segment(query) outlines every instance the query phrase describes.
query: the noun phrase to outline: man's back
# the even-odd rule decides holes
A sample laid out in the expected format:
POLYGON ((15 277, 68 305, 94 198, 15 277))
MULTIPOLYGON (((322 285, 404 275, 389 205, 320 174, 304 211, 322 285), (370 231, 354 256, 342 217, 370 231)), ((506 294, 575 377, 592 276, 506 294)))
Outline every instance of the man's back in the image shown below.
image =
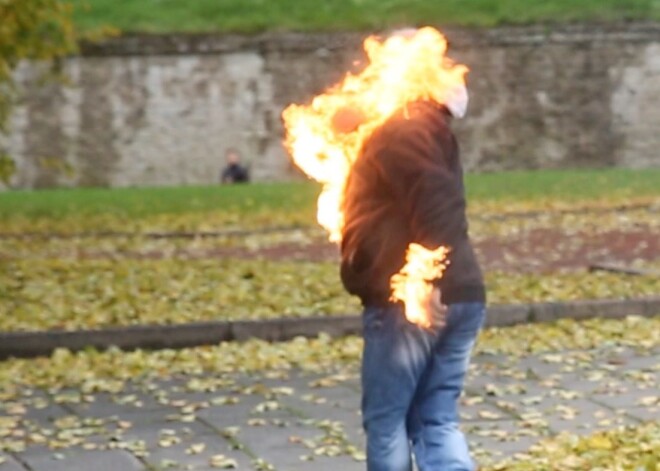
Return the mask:
POLYGON ((342 280, 348 291, 360 297, 366 305, 385 304, 389 297, 389 279, 404 266, 406 249, 412 241, 433 249, 442 245, 450 247, 450 265, 440 283, 444 303, 485 300, 482 276, 468 237, 463 182, 456 141, 450 129, 445 108, 424 101, 411 105, 391 118, 367 141, 349 176, 344 197, 344 210, 345 222, 342 241, 342 280))

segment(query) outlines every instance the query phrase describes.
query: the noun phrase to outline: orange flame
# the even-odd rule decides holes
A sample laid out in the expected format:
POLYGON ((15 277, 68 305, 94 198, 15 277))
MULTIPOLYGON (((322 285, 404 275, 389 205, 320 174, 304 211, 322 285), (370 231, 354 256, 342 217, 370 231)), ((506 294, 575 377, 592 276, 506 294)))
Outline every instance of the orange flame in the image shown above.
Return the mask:
POLYGON ((348 73, 343 81, 313 99, 310 105, 291 105, 282 113, 287 133, 285 144, 296 165, 310 177, 323 185, 318 201, 317 221, 328 231, 331 242, 340 242, 343 224, 342 203, 345 183, 352 165, 358 157, 364 143, 378 127, 405 105, 420 100, 431 100, 444 104, 455 89, 465 84, 464 77, 468 70, 465 66, 456 64, 445 56, 447 42, 443 35, 433 28, 425 27, 407 35, 394 35, 384 40, 372 36, 365 40, 364 47, 369 63, 359 74, 348 73))
POLYGON ((392 292, 391 301, 402 301, 405 306, 405 313, 408 320, 425 328, 432 327, 432 320, 429 312, 430 298, 433 288, 431 281, 441 277, 448 263, 446 258, 449 250, 443 246, 435 250, 429 250, 420 245, 414 243, 409 245, 406 257, 406 264, 399 273, 392 276, 391 281, 392 292))

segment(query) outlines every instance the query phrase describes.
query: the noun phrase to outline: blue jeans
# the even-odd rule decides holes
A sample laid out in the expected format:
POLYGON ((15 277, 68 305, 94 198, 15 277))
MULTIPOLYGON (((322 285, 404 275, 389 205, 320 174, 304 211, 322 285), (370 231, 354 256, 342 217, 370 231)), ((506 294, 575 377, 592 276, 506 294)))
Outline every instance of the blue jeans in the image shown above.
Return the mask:
POLYGON ((484 303, 461 303, 448 306, 445 326, 438 332, 430 332, 407 321, 401 307, 393 305, 388 307, 367 307, 363 313, 364 331, 364 347, 362 367, 362 404, 363 422, 367 437, 367 471, 408 471, 412 469, 411 451, 414 455, 419 471, 473 471, 475 466, 470 456, 466 440, 458 426, 457 402, 462 390, 472 348, 485 316, 484 303))

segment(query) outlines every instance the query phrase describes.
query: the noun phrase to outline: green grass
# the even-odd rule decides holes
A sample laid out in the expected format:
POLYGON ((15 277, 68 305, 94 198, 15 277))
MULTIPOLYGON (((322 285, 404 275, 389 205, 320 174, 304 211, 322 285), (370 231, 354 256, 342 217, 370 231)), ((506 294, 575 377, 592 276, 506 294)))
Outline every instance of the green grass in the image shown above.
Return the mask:
MULTIPOLYGON (((41 218, 58 218, 72 216, 97 216, 101 214, 123 217, 143 217, 164 214, 198 213, 228 211, 244 214, 271 212, 303 212, 313 217, 318 186, 309 182, 255 184, 239 186, 171 187, 114 189, 65 189, 30 191, 17 191, 0 193, 0 220, 16 217, 41 218)), ((564 201, 605 198, 622 198, 660 196, 660 169, 633 170, 609 169, 602 170, 540 171, 524 171, 466 175, 466 182, 469 201, 474 202, 487 202, 492 200, 515 201, 550 199, 564 201)))
POLYGON ((567 201, 604 198, 625 198, 655 196, 660 196, 660 168, 639 170, 625 169, 517 171, 467 175, 466 182, 468 197, 470 201, 481 201, 494 199, 515 200, 538 199, 553 199, 567 201))
POLYGON ((0 195, 0 219, 21 215, 31 217, 64 217, 74 215, 97 215, 101 213, 107 213, 117 216, 142 217, 160 214, 178 214, 192 212, 206 212, 224 210, 245 213, 275 210, 293 210, 313 206, 318 190, 318 186, 305 182, 222 186, 158 187, 111 189, 90 188, 8 192, 0 195))
POLYGON ((252 32, 267 30, 363 30, 380 29, 405 25, 444 25, 491 26, 501 24, 511 24, 586 20, 591 21, 617 21, 629 19, 660 19, 660 3, 656 0, 397 0, 327 0, 321 1, 275 0, 71 0, 77 7, 76 20, 84 29, 110 25, 125 31, 158 32, 189 31, 219 31, 252 32))

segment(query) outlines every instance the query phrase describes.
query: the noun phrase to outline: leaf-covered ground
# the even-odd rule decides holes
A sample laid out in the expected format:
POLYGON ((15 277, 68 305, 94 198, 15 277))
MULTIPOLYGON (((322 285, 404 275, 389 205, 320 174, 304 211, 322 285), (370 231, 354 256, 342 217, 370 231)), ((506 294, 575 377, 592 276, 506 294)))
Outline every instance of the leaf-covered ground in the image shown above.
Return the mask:
POLYGON ((590 471, 622 470, 641 471, 657 471, 660 467, 660 422, 653 422, 639 426, 620 427, 612 430, 599 432, 582 437, 567 433, 543 441, 531 447, 529 453, 519 454, 515 459, 509 459, 495 465, 486 467, 483 471, 567 471, 571 470, 590 471))
MULTIPOLYGON (((289 227, 286 212, 269 213, 269 220, 260 212, 241 219, 242 227, 223 221, 221 217, 229 217, 227 213, 211 214, 199 221, 194 213, 140 219, 136 222, 143 227, 135 233, 130 231, 137 228, 121 221, 106 221, 110 233, 105 236, 80 235, 76 237, 49 237, 48 230, 57 232, 57 223, 47 225, 42 229, 18 226, 11 237, 0 237, 0 259, 57 257, 62 258, 133 257, 163 258, 171 257, 190 258, 214 256, 231 256, 232 250, 241 252, 244 256, 257 256, 266 249, 288 246, 310 247, 316 252, 321 247, 326 254, 337 254, 327 242, 327 236, 315 224, 311 215, 299 229, 289 227), (215 233, 213 237, 191 237, 195 231, 210 231, 215 233), (175 237, 182 232, 185 237, 175 237), (33 234, 31 228, 41 235, 33 234)), ((508 204, 480 204, 470 211, 471 234, 477 243, 488 241, 504 243, 532 235, 537 231, 541 236, 548 235, 566 247, 588 235, 642 233, 655 233, 660 227, 659 209, 648 201, 641 206, 622 206, 620 201, 615 200, 606 205, 575 207, 532 205, 520 205, 514 211, 508 204)), ((62 222, 70 229, 93 221, 80 217, 62 222)), ((28 219, 26 224, 31 224, 34 220, 28 219)), ((561 253, 562 246, 556 252, 561 253)))
MULTIPOLYGON (((17 231, 29 237, 0 239, 0 330, 74 329, 145 323, 169 324, 194 321, 358 313, 358 302, 344 293, 337 272, 337 248, 328 243, 322 231, 314 226, 311 214, 304 217, 306 228, 271 232, 273 226, 288 224, 302 213, 292 208, 304 206, 300 197, 309 187, 302 186, 297 197, 291 196, 278 186, 255 188, 255 202, 242 207, 238 193, 227 200, 233 210, 213 212, 211 204, 201 212, 185 212, 185 206, 174 204, 175 212, 140 213, 140 192, 122 203, 129 208, 134 227, 109 212, 97 216, 102 222, 85 212, 76 216, 61 203, 62 219, 38 219, 38 211, 22 221, 10 210, 7 232, 17 231), (219 230, 241 227, 252 232, 214 237, 153 238, 140 235, 68 238, 29 236, 30 232, 59 231, 65 228, 70 231, 85 230, 138 231, 219 230)), ((660 228, 655 196, 618 197, 574 201, 533 198, 516 202, 478 199, 470 214, 472 236, 487 276, 490 303, 506 303, 648 296, 660 294, 659 277, 585 272, 591 262, 618 262, 629 265, 652 264, 658 260, 658 241, 655 235, 660 228)), ((169 198, 200 198, 213 192, 173 194, 169 198)))
MULTIPOLYGON (((233 189, 215 202, 216 189, 163 191, 53 193, 53 202, 12 193, 13 203, 0 194, 2 232, 29 237, 0 239, 0 330, 74 329, 121 325, 359 313, 359 303, 345 294, 337 277, 336 248, 329 245, 313 221, 314 188, 304 185, 291 195, 286 186, 233 189), (139 234, 149 232, 246 230, 257 232, 206 238, 149 238, 139 234), (51 238, 52 233, 72 234, 91 231, 96 237, 51 238), (302 252, 301 262, 281 249, 288 246, 302 252), (300 229, 271 232, 273 227, 293 225, 300 229), (132 234, 100 238, 98 231, 132 234), (325 251, 330 256, 304 258, 325 251)), ((254 341, 171 351, 58 351, 48 358, 0 361, 0 462, 12 459, 1 454, 35 445, 62 450, 54 459, 66 464, 70 447, 92 452, 121 445, 137 456, 180 448, 185 461, 196 457, 212 468, 232 465, 234 456, 171 431, 175 424, 194 422, 196 412, 240 402, 239 377, 287 382, 295 373, 330 375, 321 382, 335 384, 339 374, 356 379, 362 344, 358 337, 335 339, 322 336, 275 344, 254 341), (138 406, 143 393, 173 410, 153 444, 127 440, 134 427, 129 419, 87 416, 85 407, 138 406), (183 383, 188 394, 220 392, 207 401, 187 401, 168 396, 169 385, 183 383), (57 408, 62 414, 47 424, 38 425, 31 414, 45 415, 57 408)), ((586 262, 617 260, 649 270, 660 268, 654 235, 660 229, 657 188, 650 184, 638 197, 627 190, 606 196, 607 182, 594 194, 587 184, 580 186, 589 198, 542 198, 544 185, 529 181, 518 199, 487 199, 489 182, 470 207, 471 231, 486 268, 491 303, 505 303, 652 296, 660 294, 660 277, 585 272, 586 262)), ((581 421, 581 388, 587 385, 598 393, 623 394, 629 386, 641 395, 631 397, 637 414, 657 412, 657 367, 633 368, 616 379, 609 377, 624 363, 648 365, 660 344, 660 318, 632 318, 624 320, 563 321, 549 325, 528 325, 483 331, 475 354, 482 360, 471 372, 474 384, 463 402, 474 408, 470 433, 496 447, 550 435, 551 428, 581 421), (532 376, 541 382, 541 390, 525 390, 532 376), (490 374, 498 376, 490 385, 477 382, 490 374), (485 393, 491 406, 479 409, 485 393), (504 421, 515 429, 504 433, 504 421), (492 421, 482 427, 477 420, 492 421)), ((590 418, 610 433, 581 438, 575 434, 552 438, 509 463, 487 469, 539 470, 658 469, 650 452, 658 441, 656 424, 613 429, 629 423, 612 414, 590 418)), ((350 447, 336 421, 312 423, 322 434, 308 439, 292 435, 307 457, 343 455, 360 459, 360 451, 350 447)), ((277 413, 273 400, 291 393, 288 383, 272 397, 269 391, 256 407, 277 413)), ((283 427, 279 418, 250 417, 249 428, 283 427)), ((255 451, 251 456, 254 469, 270 469, 255 451)), ((166 455, 155 469, 177 469, 166 455)), ((497 462, 485 451, 477 453, 484 464, 497 462)), ((241 438, 232 429, 223 435, 229 442, 241 438)), ((301 400, 320 405, 321 398, 311 394, 301 400)), ((494 182, 507 190, 507 177, 494 182)))
MULTIPOLYGON (((113 349, 101 352, 92 350, 73 353, 65 349, 58 350, 49 357, 33 359, 13 359, 0 362, 0 391, 6 394, 5 399, 19 393, 23 387, 35 387, 58 389, 73 387, 86 391, 111 391, 122 386, 125 381, 141 378, 167 378, 182 374, 229 373, 260 373, 296 369, 311 372, 330 372, 347 365, 357 365, 361 356, 362 339, 354 336, 334 339, 323 334, 314 339, 299 338, 286 342, 271 343, 260 340, 241 342, 223 342, 217 346, 155 351, 138 350, 130 352, 113 349)), ((475 354, 503 355, 518 358, 531 354, 593 349, 605 346, 622 346, 648 351, 660 346, 660 316, 651 318, 629 317, 623 320, 594 319, 580 322, 568 319, 549 324, 531 324, 502 328, 490 328, 483 331, 476 347, 475 354)))
MULTIPOLYGON (((0 459, 14 464, 13 456, 40 469, 52 462, 76 470, 76 460, 115 457, 127 453, 152 464, 153 469, 215 469, 234 460, 239 469, 269 469, 268 462, 317 463, 322 469, 364 469, 359 410, 359 366, 362 341, 356 337, 334 339, 324 336, 273 344, 257 341, 171 351, 56 352, 46 359, 0 361, 0 459)), ((657 353, 660 346, 660 317, 649 319, 633 317, 621 320, 562 321, 546 325, 530 325, 485 330, 479 339, 461 405, 461 416, 475 456, 486 470, 657 470, 658 420, 660 399, 657 395, 657 353)))
MULTIPOLYGON (((3 263, 0 275, 0 312, 6 313, 0 319, 0 330, 85 329, 107 326, 141 324, 168 324, 212 320, 260 319, 266 318, 357 314, 361 310, 357 299, 345 293, 338 276, 336 263, 276 262, 264 260, 188 260, 176 259, 154 260, 48 260, 17 260, 3 263)), ((625 274, 580 272, 540 274, 489 272, 486 276, 490 302, 506 304, 529 302, 610 298, 631 298, 657 295, 660 291, 660 279, 656 276, 630 276, 625 274)))
MULTIPOLYGON (((46 193, 0 193, 0 234, 67 234, 116 232, 134 234, 149 232, 193 231, 217 231, 295 226, 317 228, 315 217, 316 192, 314 186, 290 184, 277 186, 254 186, 234 194, 225 195, 217 192, 230 191, 223 188, 194 197, 185 193, 179 194, 173 189, 163 195, 137 195, 132 198, 122 192, 131 190, 93 190, 104 192, 98 205, 88 205, 96 200, 95 195, 90 195, 88 201, 84 192, 72 200, 65 199, 58 205, 51 207, 42 202, 52 199, 57 202, 62 198, 46 193)), ((512 196, 519 193, 519 197, 496 195, 488 199, 486 189, 480 196, 469 199, 468 211, 474 225, 481 218, 497 221, 502 216, 526 213, 536 216, 527 220, 562 217, 559 212, 574 213, 573 221, 580 222, 579 213, 609 211, 624 208, 653 208, 657 211, 660 201, 659 191, 634 193, 631 189, 619 193, 615 191, 610 194, 606 188, 594 196, 580 198, 572 194, 539 196, 531 190, 526 192, 511 184, 512 196)))

